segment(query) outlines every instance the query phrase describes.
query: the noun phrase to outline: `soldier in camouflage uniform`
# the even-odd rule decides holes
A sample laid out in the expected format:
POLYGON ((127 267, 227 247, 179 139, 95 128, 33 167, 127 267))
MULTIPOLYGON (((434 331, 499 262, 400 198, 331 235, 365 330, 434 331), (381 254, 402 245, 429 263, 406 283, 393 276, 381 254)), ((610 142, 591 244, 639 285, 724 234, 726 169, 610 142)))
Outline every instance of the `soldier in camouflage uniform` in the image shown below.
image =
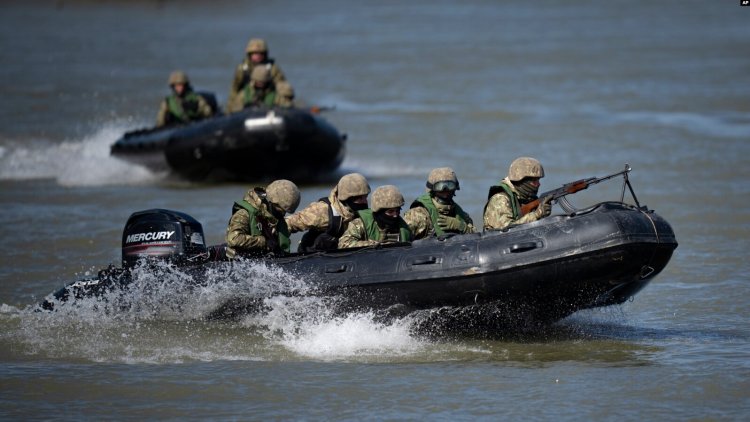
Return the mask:
POLYGON ((249 41, 246 48, 246 58, 236 68, 232 84, 230 88, 227 108, 230 108, 235 102, 235 98, 250 81, 253 69, 257 67, 265 67, 270 72, 272 80, 276 83, 287 80, 284 73, 274 60, 268 57, 268 48, 266 42, 262 39, 255 38, 249 41))
POLYGON ((171 73, 168 80, 168 83, 173 93, 163 99, 161 103, 157 116, 157 121, 156 126, 159 127, 176 124, 183 124, 193 121, 209 117, 213 114, 211 107, 204 98, 193 91, 189 80, 187 76, 184 72, 178 70, 171 73))
POLYGON ((228 112, 232 113, 250 107, 265 107, 269 108, 273 107, 276 102, 277 93, 269 71, 267 68, 259 66, 253 69, 250 83, 245 86, 241 92, 234 98, 234 102, 229 105, 228 112))
POLYGON ((544 198, 537 208, 525 215, 521 215, 521 205, 537 199, 537 194, 540 184, 538 180, 544 176, 544 171, 540 162, 534 158, 526 157, 520 157, 513 161, 510 166, 508 176, 497 185, 490 188, 488 195, 488 201, 484 209, 484 230, 503 229, 511 225, 517 225, 536 221, 550 215, 551 211, 551 205, 548 198, 544 198))
POLYGON ((350 222, 357 217, 357 212, 368 208, 368 196, 370 192, 370 187, 365 177, 358 173, 351 173, 342 177, 327 197, 312 203, 302 210, 285 218, 290 233, 308 230, 300 241, 297 251, 303 253, 334 250, 338 247, 338 240, 346 230, 350 222))
POLYGON ((400 211, 405 199, 396 186, 386 185, 378 188, 372 193, 372 208, 364 210, 358 212, 359 217, 351 222, 346 231, 339 240, 338 245, 339 249, 377 245, 385 243, 408 242, 412 241, 412 234, 408 224, 400 217, 400 211))
POLYGON ((295 211, 300 201, 300 193, 296 185, 288 180, 281 179, 273 182, 264 189, 260 188, 249 189, 243 200, 235 203, 226 233, 226 256, 231 259, 240 256, 260 256, 270 253, 281 254, 290 252, 290 246, 289 231, 285 222, 284 215, 295 211))
POLYGON ((452 199, 460 188, 455 172, 449 166, 431 170, 426 183, 427 192, 418 198, 411 204, 411 208, 404 214, 404 219, 412 230, 415 240, 434 235, 440 236, 446 233, 473 233, 475 229, 471 217, 452 199))

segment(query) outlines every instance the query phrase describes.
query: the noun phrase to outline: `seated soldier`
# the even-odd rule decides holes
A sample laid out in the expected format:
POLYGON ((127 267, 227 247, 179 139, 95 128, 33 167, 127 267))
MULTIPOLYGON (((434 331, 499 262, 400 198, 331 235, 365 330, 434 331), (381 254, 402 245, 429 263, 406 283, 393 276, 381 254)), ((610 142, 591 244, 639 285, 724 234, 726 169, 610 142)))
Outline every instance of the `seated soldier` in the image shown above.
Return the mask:
POLYGON ((227 247, 226 252, 227 257, 232 259, 238 256, 261 256, 269 253, 282 254, 290 252, 290 236, 284 217, 286 213, 294 213, 300 201, 300 193, 296 185, 288 180, 281 179, 273 182, 264 189, 259 187, 248 190, 243 200, 235 203, 228 226, 226 236, 227 247))
POLYGON ((175 71, 170 74, 168 81, 172 94, 164 98, 161 103, 157 118, 156 126, 161 127, 178 124, 183 124, 212 116, 213 112, 212 108, 204 98, 193 91, 189 80, 186 74, 181 71, 175 71))
POLYGON ((403 196, 395 185, 386 185, 378 188, 372 193, 372 208, 364 210, 358 212, 359 217, 351 222, 346 231, 339 240, 338 248, 348 248, 377 245, 386 243, 407 242, 412 241, 412 234, 407 224, 399 215, 404 202, 403 196))
POLYGON ((276 101, 277 93, 269 71, 265 66, 258 66, 253 69, 251 76, 251 80, 235 98, 233 103, 228 106, 228 113, 239 111, 245 108, 256 107, 273 107, 276 101))
POLYGON ((351 173, 342 177, 327 197, 312 203, 302 210, 286 218, 286 223, 291 233, 307 230, 300 242, 297 251, 302 253, 335 250, 338 246, 338 240, 348 227, 349 223, 358 216, 357 212, 368 208, 368 196, 370 192, 370 187, 365 177, 358 173, 351 173))
POLYGON ((439 236, 447 233, 474 233, 473 219, 452 199, 460 188, 455 172, 449 167, 433 169, 430 173, 426 184, 427 192, 415 200, 404 216, 404 220, 408 223, 414 235, 414 240, 433 235, 439 236))
POLYGON ((487 202, 484 209, 484 230, 503 229, 512 225, 517 225, 536 221, 550 215, 551 209, 550 198, 544 198, 534 210, 525 215, 521 214, 521 206, 537 199, 537 193, 540 186, 540 179, 544 177, 544 169, 538 160, 528 157, 520 157, 513 161, 510 166, 508 176, 497 185, 490 187, 487 202))

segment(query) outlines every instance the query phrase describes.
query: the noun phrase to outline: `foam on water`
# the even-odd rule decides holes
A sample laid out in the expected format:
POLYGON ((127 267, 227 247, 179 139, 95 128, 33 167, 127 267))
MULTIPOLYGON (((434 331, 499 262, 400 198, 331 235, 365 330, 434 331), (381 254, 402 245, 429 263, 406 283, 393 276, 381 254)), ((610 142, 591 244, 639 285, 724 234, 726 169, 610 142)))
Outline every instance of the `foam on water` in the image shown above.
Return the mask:
POLYGON ((129 163, 110 156, 110 145, 126 131, 133 128, 132 122, 113 122, 102 127, 94 133, 80 140, 70 140, 55 144, 44 141, 22 144, 7 144, 0 147, 0 180, 55 179, 61 186, 79 186, 128 185, 150 183, 162 179, 167 175, 154 173, 144 167, 129 163))
POLYGON ((133 270, 133 282, 126 286, 112 289, 98 297, 88 297, 69 302, 55 302, 55 312, 37 312, 34 306, 21 310, 5 305, 0 310, 3 343, 13 344, 27 354, 69 359, 83 359, 105 362, 143 362, 158 363, 183 361, 309 359, 324 360, 377 359, 409 356, 424 351, 431 343, 412 333, 413 321, 408 317, 385 320, 373 312, 339 312, 336 305, 341 298, 317 295, 313 284, 264 263, 243 262, 216 266, 200 281, 184 270, 167 265, 140 266, 133 270), (239 321, 215 320, 212 313, 230 300, 250 301, 264 297, 256 310, 239 321))

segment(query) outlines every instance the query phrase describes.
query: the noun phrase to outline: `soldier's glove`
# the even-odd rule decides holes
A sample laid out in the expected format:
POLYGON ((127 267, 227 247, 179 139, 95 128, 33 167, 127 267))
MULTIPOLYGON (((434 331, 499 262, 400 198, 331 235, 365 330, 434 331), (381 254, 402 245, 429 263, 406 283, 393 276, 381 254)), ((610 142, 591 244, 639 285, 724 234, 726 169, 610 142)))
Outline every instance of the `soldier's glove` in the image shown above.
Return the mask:
POLYGON ((551 196, 545 196, 542 200, 534 212, 538 220, 539 219, 549 216, 551 213, 551 196))
POLYGON ((462 221, 457 218, 443 215, 439 215, 437 221, 438 226, 444 231, 451 232, 464 233, 466 229, 466 223, 462 221))

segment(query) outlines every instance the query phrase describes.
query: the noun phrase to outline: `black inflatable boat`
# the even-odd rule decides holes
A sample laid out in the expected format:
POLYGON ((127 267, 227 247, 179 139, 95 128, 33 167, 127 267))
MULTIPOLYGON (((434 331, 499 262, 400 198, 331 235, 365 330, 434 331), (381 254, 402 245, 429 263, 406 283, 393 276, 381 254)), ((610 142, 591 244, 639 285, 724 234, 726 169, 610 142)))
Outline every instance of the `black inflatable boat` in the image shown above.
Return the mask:
POLYGON ((189 180, 256 180, 260 178, 287 178, 299 181, 314 180, 338 168, 344 158, 346 137, 319 115, 308 110, 299 108, 287 109, 248 109, 226 115, 220 115, 181 126, 145 129, 128 132, 111 146, 111 155, 142 165, 156 171, 171 171, 189 180))
MULTIPOLYGON (((412 309, 473 306, 477 304, 497 304, 514 319, 520 318, 546 323, 553 322, 582 309, 619 304, 634 296, 665 268, 678 244, 672 228, 662 217, 645 207, 618 202, 603 202, 590 207, 501 231, 428 238, 405 244, 339 250, 334 252, 264 258, 265 262, 316 285, 316 294, 343 296, 347 307, 381 309, 399 305, 412 309)), ((201 224, 186 214, 168 210, 155 209, 134 213, 127 222, 123 235, 123 267, 102 271, 97 277, 72 283, 48 297, 41 307, 50 310, 78 298, 106 293, 130 284, 130 269, 145 257, 165 259, 188 272, 197 283, 209 283, 207 273, 214 275, 235 264, 221 260, 221 247, 205 247, 201 224)), ((253 300, 259 298, 231 300, 216 309, 213 315, 231 317, 251 309, 253 300)), ((259 295, 297 295, 295 291, 278 291, 259 295)))

